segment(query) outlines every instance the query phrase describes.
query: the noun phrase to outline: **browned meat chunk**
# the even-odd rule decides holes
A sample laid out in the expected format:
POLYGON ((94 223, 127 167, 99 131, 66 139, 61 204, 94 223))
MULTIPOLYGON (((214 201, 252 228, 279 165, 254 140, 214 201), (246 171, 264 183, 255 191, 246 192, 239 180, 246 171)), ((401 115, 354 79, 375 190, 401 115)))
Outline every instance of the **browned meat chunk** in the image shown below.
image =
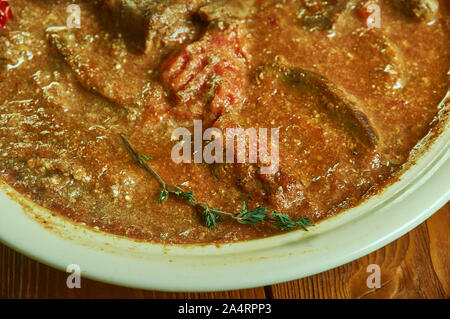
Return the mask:
POLYGON ((147 53, 159 48, 176 44, 180 44, 194 39, 197 34, 197 30, 192 21, 192 17, 203 0, 182 1, 178 0, 155 1, 143 0, 106 0, 106 3, 111 12, 116 25, 126 38, 132 41, 140 49, 147 53))
POLYGON ((389 94, 406 86, 408 81, 403 55, 399 49, 383 32, 376 28, 372 28, 357 32, 355 40, 356 43, 354 47, 356 52, 365 54, 368 58, 364 60, 366 66, 369 73, 368 77, 371 82, 366 84, 381 94, 389 94))
POLYGON ((296 91, 300 95, 312 95, 315 99, 315 103, 310 104, 319 112, 326 115, 346 132, 351 135, 361 143, 369 147, 374 147, 377 143, 377 134, 366 115, 361 110, 361 109, 350 95, 345 93, 324 77, 316 73, 298 68, 291 68, 274 64, 262 67, 259 71, 263 77, 268 76, 272 78, 283 79, 285 83, 296 91))
POLYGON ((315 105, 319 112, 326 114, 329 118, 337 123, 346 131, 365 145, 371 147, 376 145, 377 141, 377 135, 374 130, 367 117, 357 106, 355 102, 352 102, 350 97, 347 93, 347 96, 332 83, 320 75, 315 73, 297 68, 290 69, 281 69, 287 81, 297 89, 304 92, 307 91, 318 98, 319 103, 315 105))
POLYGON ((397 135, 388 133, 398 129, 398 122, 395 128, 391 126, 391 121, 386 116, 384 112, 380 112, 380 98, 389 98, 390 102, 383 105, 386 109, 391 109, 393 113, 403 102, 397 98, 406 91, 413 79, 403 51, 386 34, 384 29, 372 28, 361 28, 356 30, 350 35, 346 54, 351 65, 360 72, 358 78, 349 75, 344 79, 339 72, 328 75, 337 83, 343 83, 347 91, 356 97, 365 114, 375 123, 378 136, 377 150, 382 156, 381 163, 398 164, 404 162, 405 158, 399 158, 397 146, 403 143, 397 135))
POLYGON ((244 19, 250 15, 254 6, 255 0, 242 1, 238 0, 220 0, 218 1, 214 1, 200 8, 198 12, 199 16, 205 21, 219 25, 219 27, 223 27, 224 25, 228 25, 236 21, 239 21, 244 19))
POLYGON ((61 55, 72 70, 80 83, 91 90, 97 92, 111 101, 116 104, 126 108, 130 106, 142 104, 140 97, 142 91, 148 80, 146 76, 142 74, 146 68, 130 55, 125 48, 121 48, 117 44, 113 45, 107 35, 98 30, 97 36, 83 34, 83 28, 79 32, 64 28, 52 28, 47 30, 47 32, 50 41, 61 55))
POLYGON ((110 10, 115 23, 119 28, 125 37, 127 37, 138 45, 138 47, 145 48, 145 42, 148 34, 147 17, 150 8, 149 1, 114 0, 106 0, 106 4, 110 10))
POLYGON ((317 1, 305 0, 302 2, 302 6, 298 13, 297 17, 301 22, 304 28, 312 31, 317 30, 326 30, 331 29, 339 14, 345 10, 349 1, 345 0, 337 0, 317 1))
POLYGON ((387 0, 391 5, 407 17, 411 17, 427 21, 432 20, 436 14, 440 3, 436 0, 387 0))

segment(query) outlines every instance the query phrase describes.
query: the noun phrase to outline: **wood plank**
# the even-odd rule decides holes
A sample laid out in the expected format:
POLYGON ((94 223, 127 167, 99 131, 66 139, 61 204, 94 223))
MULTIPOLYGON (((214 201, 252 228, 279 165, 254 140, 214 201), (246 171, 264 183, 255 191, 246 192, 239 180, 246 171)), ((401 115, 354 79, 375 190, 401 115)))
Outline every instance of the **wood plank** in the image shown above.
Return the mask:
POLYGON ((450 278, 449 271, 450 260, 448 255, 450 242, 449 231, 450 206, 449 203, 427 221, 396 241, 375 252, 357 260, 342 266, 314 276, 290 282, 271 286, 271 293, 274 298, 399 298, 448 298, 450 278), (371 264, 379 264, 381 271, 381 288, 375 290, 368 288, 366 282, 369 274, 366 267, 371 264))
POLYGON ((450 204, 446 204, 447 212, 438 213, 433 215, 427 222, 427 227, 430 240, 430 252, 433 268, 442 285, 442 288, 445 292, 447 296, 450 296, 450 238, 449 234, 450 226, 450 204))

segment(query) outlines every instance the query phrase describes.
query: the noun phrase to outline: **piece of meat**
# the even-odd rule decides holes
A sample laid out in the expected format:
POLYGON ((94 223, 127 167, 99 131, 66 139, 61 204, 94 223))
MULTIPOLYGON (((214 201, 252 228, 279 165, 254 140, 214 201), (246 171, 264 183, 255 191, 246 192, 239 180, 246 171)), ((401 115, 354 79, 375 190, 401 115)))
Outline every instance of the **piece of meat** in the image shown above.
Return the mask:
POLYGON ((405 87, 409 81, 408 76, 403 55, 399 48, 384 34, 382 30, 374 28, 363 29, 354 33, 355 40, 354 51, 358 55, 366 57, 363 62, 369 75, 370 82, 366 83, 368 91, 375 90, 381 95, 391 94, 405 87))
POLYGON ((331 29, 334 23, 340 14, 346 9, 349 2, 348 0, 333 0, 319 1, 303 0, 302 5, 297 15, 298 19, 300 20, 304 28, 311 31, 318 30, 327 30, 331 29))
POLYGON ((59 109, 65 112, 69 112, 84 104, 80 100, 80 96, 83 92, 76 86, 77 82, 72 82, 67 79, 73 74, 69 73, 67 77, 56 72, 52 73, 43 71, 38 71, 32 76, 33 84, 37 87, 43 102, 50 107, 59 109))
POLYGON ((318 103, 313 104, 317 111, 327 115, 333 121, 349 134, 356 138, 360 142, 368 147, 376 147, 378 135, 367 117, 350 95, 345 93, 324 77, 316 73, 298 68, 292 68, 275 65, 269 66, 265 66, 261 72, 270 76, 283 78, 289 86, 290 85, 301 94, 308 92, 316 98, 318 103))
POLYGON ((342 71, 342 66, 326 74, 332 81, 338 83, 354 96, 368 117, 375 123, 378 136, 377 150, 382 156, 381 163, 400 164, 406 159, 398 155, 403 153, 396 146, 400 146, 403 142, 400 137, 389 133, 398 129, 392 125, 397 122, 387 118, 386 113, 395 114, 396 108, 403 107, 402 95, 408 88, 410 81, 414 80, 412 73, 405 59, 404 52, 385 33, 384 28, 368 28, 364 27, 356 29, 349 35, 346 50, 341 56, 343 62, 346 58, 346 63, 358 72, 359 76, 355 78, 351 73, 342 71), (385 101, 383 107, 390 112, 380 112, 379 102, 381 98, 385 101))
POLYGON ((114 22, 121 32, 139 47, 141 48, 145 48, 145 43, 148 33, 147 18, 147 14, 150 9, 149 6, 149 1, 114 0, 113 0, 106 0, 105 2, 109 9, 113 18, 114 22))
MULTIPOLYGON (((272 154, 276 147, 279 151, 278 170, 268 174, 262 172, 261 168, 277 160, 270 155, 268 160, 259 158, 256 164, 246 158, 244 163, 236 164, 218 164, 213 167, 213 174, 219 179, 230 180, 240 186, 243 192, 259 203, 267 203, 276 210, 289 213, 294 217, 301 215, 311 217, 324 212, 330 203, 338 204, 345 200, 345 193, 356 181, 358 168, 339 167, 340 163, 357 163, 356 157, 373 155, 377 144, 377 134, 372 124, 355 101, 325 78, 312 72, 296 68, 271 64, 257 69, 256 86, 251 89, 258 98, 257 105, 245 105, 241 111, 232 110, 218 119, 214 125, 222 131, 226 141, 229 128, 254 129, 267 128, 280 128, 279 145, 274 144, 269 135, 268 140, 272 154), (318 193, 325 193, 328 202, 322 202, 318 193), (304 166, 314 160, 318 165, 314 167, 304 166), (317 171, 323 171, 321 175, 317 176, 317 171), (326 185, 327 188, 318 190, 326 185)), ((225 144, 224 154, 229 147, 235 148, 234 154, 238 154, 234 145, 225 144)))
POLYGON ((90 33, 84 33, 88 28, 75 29, 61 28, 51 28, 47 29, 47 36, 50 42, 61 55, 66 63, 71 68, 77 79, 83 86, 102 95, 112 102, 126 109, 142 106, 146 103, 142 98, 142 92, 149 81, 149 76, 146 71, 150 68, 149 62, 138 58, 127 51, 120 41, 111 39, 109 35, 101 30, 98 26, 91 25, 90 33))
POLYGON ((198 10, 198 14, 202 20, 216 25, 220 28, 231 25, 232 24, 241 21, 246 18, 251 14, 255 4, 255 0, 249 0, 245 1, 237 0, 217 0, 219 1, 214 1, 203 6, 198 10))
POLYGON ((238 25, 224 30, 216 29, 208 30, 201 39, 187 46, 164 65, 162 75, 162 82, 171 94, 174 105, 173 113, 184 119, 201 118, 210 123, 223 113, 235 107, 241 106, 245 100, 244 93, 249 56, 247 51, 248 43, 245 29, 242 25, 238 25))
POLYGON ((430 21, 435 17, 439 7, 439 2, 436 0, 387 0, 393 7, 404 15, 413 18, 424 21, 430 21))
POLYGON ((152 52, 171 45, 177 45, 194 40, 197 35, 197 29, 192 20, 193 15, 205 0, 193 0, 189 1, 173 0, 160 1, 138 0, 106 0, 106 4, 110 11, 117 27, 124 36, 140 50, 146 53, 152 52))

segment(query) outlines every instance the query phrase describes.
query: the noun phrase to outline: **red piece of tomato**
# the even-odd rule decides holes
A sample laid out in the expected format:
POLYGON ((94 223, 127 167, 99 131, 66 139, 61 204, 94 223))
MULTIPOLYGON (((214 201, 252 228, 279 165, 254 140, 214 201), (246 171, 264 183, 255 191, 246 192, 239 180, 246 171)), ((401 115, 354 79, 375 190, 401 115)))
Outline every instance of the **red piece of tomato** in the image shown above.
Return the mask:
POLYGON ((0 0, 0 26, 1 28, 5 28, 8 21, 9 20, 13 18, 12 10, 11 9, 9 5, 8 1, 6 1, 0 0))

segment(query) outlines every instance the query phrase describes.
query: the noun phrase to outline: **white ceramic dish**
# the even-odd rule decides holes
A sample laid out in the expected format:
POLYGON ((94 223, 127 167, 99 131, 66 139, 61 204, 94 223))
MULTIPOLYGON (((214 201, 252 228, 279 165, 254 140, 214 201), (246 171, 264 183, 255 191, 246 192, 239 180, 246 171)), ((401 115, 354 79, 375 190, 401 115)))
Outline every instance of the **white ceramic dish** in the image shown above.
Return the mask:
POLYGON ((323 222, 313 228, 309 232, 297 231, 269 238, 219 246, 168 246, 138 242, 89 229, 54 215, 19 195, 8 186, 0 181, 0 241, 21 252, 48 265, 64 270, 70 264, 78 264, 81 268, 82 276, 110 283, 138 288, 177 291, 212 291, 238 289, 272 284, 295 279, 314 274, 339 266, 369 253, 391 242, 414 228, 434 213, 450 199, 450 138, 448 105, 441 107, 442 132, 436 139, 431 132, 421 144, 427 145, 425 153, 418 147, 410 162, 415 162, 399 175, 400 180, 355 208, 323 222))

